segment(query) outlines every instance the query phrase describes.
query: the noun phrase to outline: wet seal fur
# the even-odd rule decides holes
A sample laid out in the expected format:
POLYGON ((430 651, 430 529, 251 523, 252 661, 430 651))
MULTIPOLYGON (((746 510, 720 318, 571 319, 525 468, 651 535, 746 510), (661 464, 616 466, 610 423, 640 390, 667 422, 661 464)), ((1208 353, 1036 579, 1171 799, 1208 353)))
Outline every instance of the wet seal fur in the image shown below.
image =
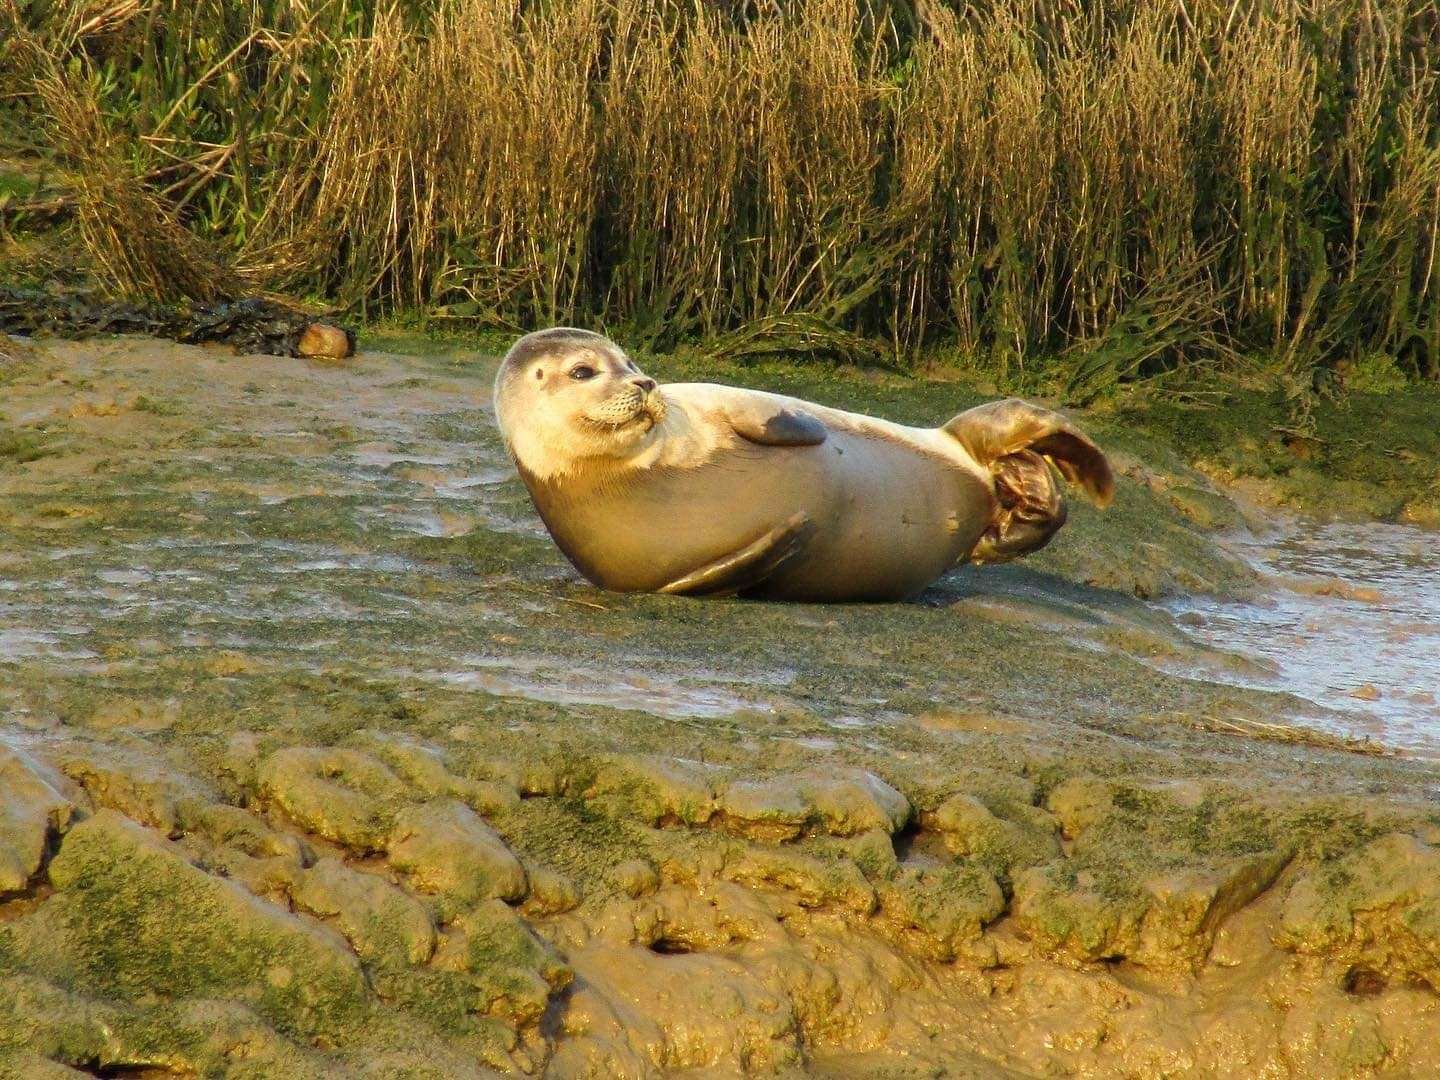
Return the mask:
POLYGON ((1001 562, 1042 548, 1065 522, 1066 511, 1056 470, 1104 507, 1113 497, 1114 479, 1103 452, 1059 414, 1013 398, 978 406, 933 429, 912 428, 775 394, 711 384, 656 384, 612 341, 588 331, 558 327, 526 335, 510 349, 496 377, 495 402, 501 433, 542 519, 562 551, 587 578, 605 589, 815 601, 896 600, 915 595, 958 562, 1001 562))

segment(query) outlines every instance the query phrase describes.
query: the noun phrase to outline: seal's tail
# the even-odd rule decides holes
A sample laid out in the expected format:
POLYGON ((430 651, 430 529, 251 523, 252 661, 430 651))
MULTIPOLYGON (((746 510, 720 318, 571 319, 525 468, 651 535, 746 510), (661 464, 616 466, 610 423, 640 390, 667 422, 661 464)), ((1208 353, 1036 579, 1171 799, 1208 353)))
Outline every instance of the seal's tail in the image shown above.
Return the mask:
POLYGON ((1114 478, 1107 460, 1096 445, 1058 413, 1013 398, 982 405, 953 417, 944 427, 992 477, 997 503, 995 518, 968 558, 978 563, 1006 561, 1043 548, 1064 523, 1067 515, 1061 489, 1051 465, 1067 480, 1082 487, 1097 506, 1106 507, 1114 496, 1114 478))

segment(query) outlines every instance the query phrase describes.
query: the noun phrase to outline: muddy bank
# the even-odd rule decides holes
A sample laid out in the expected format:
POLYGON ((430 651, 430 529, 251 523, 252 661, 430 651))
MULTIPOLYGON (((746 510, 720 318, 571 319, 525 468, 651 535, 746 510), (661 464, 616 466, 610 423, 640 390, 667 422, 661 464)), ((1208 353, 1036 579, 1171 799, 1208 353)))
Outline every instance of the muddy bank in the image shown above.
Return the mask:
MULTIPOLYGON (((156 1068, 184 1075, 643 1076, 688 1069, 787 1075, 1424 1075, 1440 1068, 1432 1033, 1440 1019, 1440 770, 1424 761, 1228 734, 1238 721, 1284 727, 1300 703, 1226 679, 1249 661, 1198 647, 1150 597, 1197 590, 1233 598, 1259 587, 1251 570, 1203 529, 1240 520, 1234 506, 1179 461, 1122 446, 1122 490, 1110 515, 1081 509, 1051 551, 1018 567, 954 573, 915 604, 829 608, 610 596, 583 585, 549 543, 503 457, 487 408, 491 361, 475 353, 423 357, 370 353, 342 367, 130 339, 36 346, 0 372, 0 1073, 33 1076, 156 1068)), ((813 389, 775 371, 766 384, 929 422, 974 402, 951 388, 837 382, 813 389)))

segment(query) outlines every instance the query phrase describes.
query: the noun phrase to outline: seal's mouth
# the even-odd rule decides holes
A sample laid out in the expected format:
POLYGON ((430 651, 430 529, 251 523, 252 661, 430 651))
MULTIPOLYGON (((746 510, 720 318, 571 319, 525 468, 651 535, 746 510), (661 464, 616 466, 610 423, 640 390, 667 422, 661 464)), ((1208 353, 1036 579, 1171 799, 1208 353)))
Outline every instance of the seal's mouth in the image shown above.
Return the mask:
POLYGON ((647 431, 660 422, 665 415, 665 403, 658 390, 646 391, 632 384, 583 414, 584 420, 592 426, 609 431, 617 431, 640 423, 647 431))

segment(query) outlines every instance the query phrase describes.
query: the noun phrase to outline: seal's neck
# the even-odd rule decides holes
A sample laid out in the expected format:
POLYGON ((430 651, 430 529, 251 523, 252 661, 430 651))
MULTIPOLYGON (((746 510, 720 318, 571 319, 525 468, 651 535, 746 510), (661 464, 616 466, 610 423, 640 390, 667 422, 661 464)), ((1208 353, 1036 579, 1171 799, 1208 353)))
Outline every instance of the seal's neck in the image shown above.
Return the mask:
POLYGON ((638 424, 620 430, 591 432, 572 428, 558 437, 546 438, 544 431, 535 427, 522 428, 510 434, 508 445, 511 455, 522 472, 538 481, 553 484, 562 484, 584 477, 596 477, 626 469, 643 460, 658 439, 660 425, 648 426, 638 424))

